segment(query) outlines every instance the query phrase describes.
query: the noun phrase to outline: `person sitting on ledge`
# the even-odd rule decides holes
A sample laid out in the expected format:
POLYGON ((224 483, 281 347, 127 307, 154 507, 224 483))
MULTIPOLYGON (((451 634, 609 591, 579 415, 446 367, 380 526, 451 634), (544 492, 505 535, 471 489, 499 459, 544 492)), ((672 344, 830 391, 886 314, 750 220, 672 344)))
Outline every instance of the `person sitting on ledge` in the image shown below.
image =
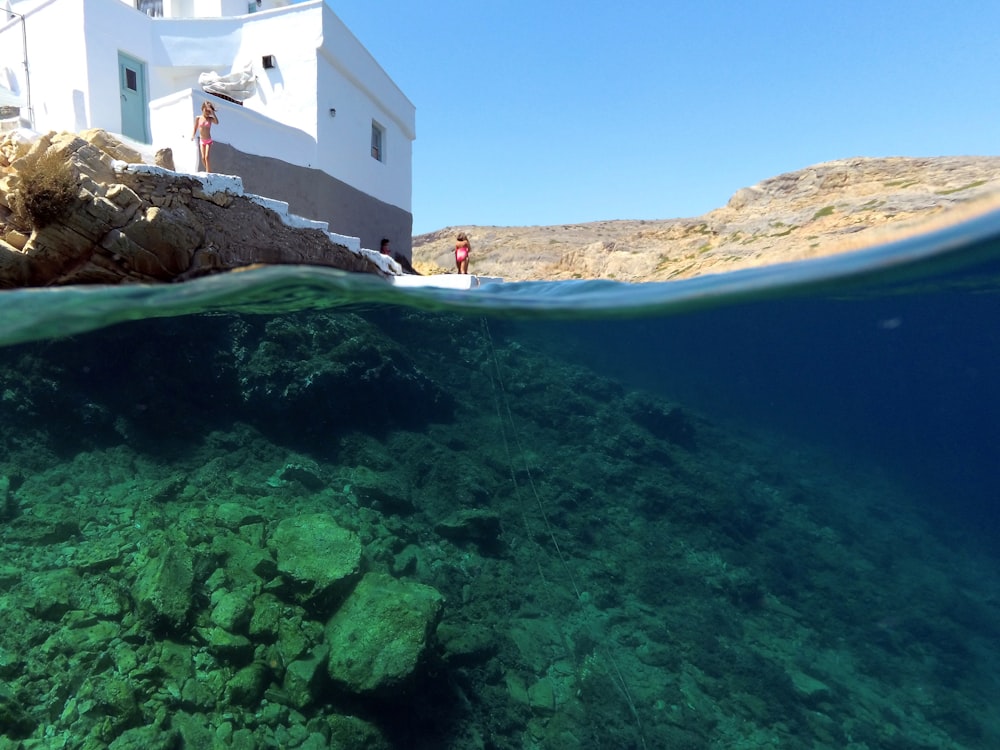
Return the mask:
POLYGON ((386 238, 382 238, 380 246, 380 253, 392 257, 402 268, 405 273, 413 275, 422 275, 414 269, 409 259, 400 253, 393 253, 390 249, 390 240, 386 238))

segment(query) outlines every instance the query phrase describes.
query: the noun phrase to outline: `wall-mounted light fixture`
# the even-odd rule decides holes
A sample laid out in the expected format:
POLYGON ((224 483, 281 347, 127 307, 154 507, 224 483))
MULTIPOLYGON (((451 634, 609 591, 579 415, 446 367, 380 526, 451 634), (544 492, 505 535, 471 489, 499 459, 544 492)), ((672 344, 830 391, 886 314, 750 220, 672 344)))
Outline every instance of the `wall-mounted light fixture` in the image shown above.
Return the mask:
POLYGON ((263 68, 268 69, 276 68, 277 64, 276 59, 274 55, 263 55, 262 60, 263 68))
POLYGON ((329 113, 331 117, 336 117, 337 112, 335 108, 329 108, 329 113))

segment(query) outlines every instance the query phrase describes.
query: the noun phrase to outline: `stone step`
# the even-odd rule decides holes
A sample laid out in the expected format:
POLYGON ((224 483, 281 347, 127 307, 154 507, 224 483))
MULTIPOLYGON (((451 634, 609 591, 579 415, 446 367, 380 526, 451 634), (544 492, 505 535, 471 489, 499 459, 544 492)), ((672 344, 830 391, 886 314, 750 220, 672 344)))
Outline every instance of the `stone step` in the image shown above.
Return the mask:
MULTIPOLYGON (((207 195, 222 192, 226 192, 232 195, 244 197, 253 202, 276 213, 285 225, 295 228, 317 229, 326 233, 332 242, 343 245, 353 252, 360 253, 361 247, 359 238, 340 234, 329 231, 329 223, 325 221, 310 219, 290 213, 288 202, 245 192, 242 180, 239 176, 213 173, 198 173, 190 175, 201 183, 203 192, 207 195)), ((165 173, 169 171, 157 166, 142 164, 133 164, 117 161, 112 166, 119 171, 156 172, 165 173)))

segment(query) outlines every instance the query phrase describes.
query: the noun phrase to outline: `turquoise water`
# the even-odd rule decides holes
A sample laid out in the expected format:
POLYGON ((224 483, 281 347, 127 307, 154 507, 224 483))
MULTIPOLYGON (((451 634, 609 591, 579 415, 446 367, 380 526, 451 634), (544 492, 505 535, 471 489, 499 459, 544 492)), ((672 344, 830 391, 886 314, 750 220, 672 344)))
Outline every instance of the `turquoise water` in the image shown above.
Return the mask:
POLYGON ((184 747, 612 748, 992 748, 1000 745, 998 489, 1000 450, 1000 213, 946 230, 846 256, 665 284, 582 282, 497 284, 470 293, 407 289, 323 269, 268 268, 169 286, 8 291, 0 297, 0 420, 0 608, 7 622, 0 637, 0 744, 29 747, 124 747, 155 742, 184 747))

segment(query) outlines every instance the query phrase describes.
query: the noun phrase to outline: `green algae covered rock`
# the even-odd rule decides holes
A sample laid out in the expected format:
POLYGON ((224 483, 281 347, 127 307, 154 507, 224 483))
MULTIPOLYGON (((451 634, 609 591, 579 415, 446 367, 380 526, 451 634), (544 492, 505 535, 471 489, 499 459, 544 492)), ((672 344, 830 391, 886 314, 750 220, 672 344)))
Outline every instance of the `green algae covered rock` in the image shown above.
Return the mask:
POLYGON ((377 727, 355 716, 334 714, 326 716, 324 720, 330 731, 330 742, 329 747, 344 748, 354 748, 366 750, 391 750, 392 746, 385 738, 377 727))
POLYGON ((133 593, 141 619, 155 629, 181 630, 186 624, 193 594, 194 562, 191 552, 178 544, 164 548, 158 557, 150 559, 143 567, 134 585, 133 593))
POLYGON ((268 543, 269 548, 276 554, 279 572, 291 585, 293 597, 305 601, 313 601, 330 593, 358 573, 361 561, 362 545, 356 534, 339 526, 331 515, 324 513, 317 513, 286 519, 280 522, 268 543))
POLYGON ((236 672, 227 684, 225 695, 227 701, 232 704, 240 706, 253 707, 257 705, 262 697, 267 684, 268 677, 266 668, 263 664, 255 662, 250 664, 236 672))
POLYGON ((0 684, 0 732, 12 738, 20 738, 27 737, 32 731, 36 725, 25 708, 18 699, 13 690, 7 684, 0 684))
POLYGON ((210 615, 211 621, 219 627, 231 633, 241 633, 245 632, 253 614, 252 591, 243 590, 224 592, 219 596, 213 598, 213 608, 210 615))
POLYGON ((404 681, 414 672, 427 647, 429 638, 440 617, 443 599, 438 591, 426 585, 399 581, 383 573, 368 573, 326 625, 325 637, 330 649, 328 667, 331 678, 350 691, 357 693, 381 692, 390 689, 404 681))
POLYGON ((304 657, 288 664, 283 680, 282 691, 287 698, 288 705, 297 709, 301 710, 313 702, 316 691, 322 685, 324 677, 323 671, 328 659, 328 649, 325 645, 316 649, 304 657))

